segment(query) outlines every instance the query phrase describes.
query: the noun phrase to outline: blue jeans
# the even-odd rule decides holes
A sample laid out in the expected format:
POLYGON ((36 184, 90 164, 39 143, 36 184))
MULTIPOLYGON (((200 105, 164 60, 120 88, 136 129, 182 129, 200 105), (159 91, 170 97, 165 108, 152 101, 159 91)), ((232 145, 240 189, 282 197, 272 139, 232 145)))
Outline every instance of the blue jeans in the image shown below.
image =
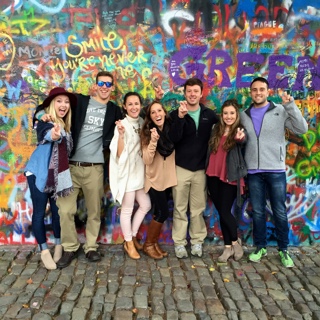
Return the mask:
POLYGON ((266 193, 268 193, 274 220, 278 246, 280 250, 286 250, 289 242, 288 237, 289 230, 288 221, 285 203, 286 201, 286 176, 285 172, 278 173, 264 172, 265 173, 248 174, 248 186, 253 212, 252 218, 253 220, 253 236, 255 244, 258 248, 266 247, 267 243, 266 236, 266 193))
POLYGON ((52 197, 52 194, 42 192, 37 188, 35 183, 36 179, 35 175, 27 176, 27 179, 31 195, 33 205, 32 226, 33 233, 39 245, 40 250, 48 249, 46 242, 46 232, 45 225, 44 221, 46 208, 48 199, 50 203, 50 207, 52 215, 52 223, 53 233, 55 238, 60 240, 60 220, 58 212, 58 208, 55 201, 52 197))

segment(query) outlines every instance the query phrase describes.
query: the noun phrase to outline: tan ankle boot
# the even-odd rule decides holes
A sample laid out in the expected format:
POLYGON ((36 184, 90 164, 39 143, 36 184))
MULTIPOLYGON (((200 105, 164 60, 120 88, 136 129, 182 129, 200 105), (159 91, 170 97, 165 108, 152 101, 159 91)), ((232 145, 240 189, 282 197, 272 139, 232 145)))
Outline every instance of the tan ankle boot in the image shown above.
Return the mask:
POLYGON ((219 256, 218 259, 219 262, 228 262, 226 261, 230 258, 229 257, 233 256, 234 253, 233 248, 232 246, 225 246, 222 255, 219 256))
POLYGON ((50 249, 46 249, 41 251, 41 259, 44 264, 46 269, 51 270, 57 269, 56 264, 52 258, 51 254, 49 250, 50 249))
POLYGON ((234 260, 238 261, 239 260, 241 259, 244 253, 243 249, 241 245, 241 239, 238 239, 236 243, 234 244, 232 244, 233 249, 234 253, 234 260))
POLYGON ((132 239, 136 249, 138 250, 142 250, 143 249, 143 245, 139 243, 138 239, 136 237, 132 237, 132 239))
POLYGON ((57 244, 59 245, 56 245, 54 249, 54 253, 53 258, 54 262, 58 262, 62 256, 63 250, 63 248, 61 244, 57 244))
POLYGON ((140 256, 136 249, 132 240, 130 241, 125 241, 124 246, 124 248, 130 258, 135 259, 135 260, 140 259, 140 256))

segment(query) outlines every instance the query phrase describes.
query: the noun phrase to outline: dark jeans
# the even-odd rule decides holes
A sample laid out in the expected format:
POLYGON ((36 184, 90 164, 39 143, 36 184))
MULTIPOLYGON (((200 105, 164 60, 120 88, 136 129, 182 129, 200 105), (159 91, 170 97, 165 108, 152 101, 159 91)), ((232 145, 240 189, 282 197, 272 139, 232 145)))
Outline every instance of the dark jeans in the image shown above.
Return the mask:
POLYGON ((237 185, 231 185, 222 181, 217 177, 211 177, 207 176, 207 187, 210 194, 210 197, 217 210, 219 214, 221 231, 223 236, 225 245, 231 245, 233 241, 237 241, 238 237, 237 232, 237 222, 235 218, 231 212, 233 204, 237 194, 237 185))
POLYGON ((169 188, 163 191, 158 191, 152 188, 150 188, 148 192, 152 203, 154 206, 154 220, 160 223, 164 223, 164 222, 168 217, 169 215, 168 202, 170 190, 172 188, 169 188))
POLYGON ((280 250, 286 250, 289 242, 288 237, 289 230, 288 221, 285 202, 286 202, 286 176, 285 172, 277 173, 266 172, 264 173, 248 174, 247 178, 249 191, 253 212, 252 219, 253 217, 253 236, 255 244, 258 248, 266 247, 267 243, 266 234, 266 194, 268 193, 273 214, 278 245, 280 250))
POLYGON ((45 225, 44 221, 46 208, 48 199, 50 203, 50 207, 52 215, 52 225, 54 237, 57 239, 60 239, 60 219, 58 213, 58 208, 55 201, 52 197, 52 194, 42 192, 37 188, 35 184, 36 178, 33 174, 27 177, 27 179, 30 190, 33 205, 32 226, 32 230, 41 250, 46 249, 46 234, 45 225))

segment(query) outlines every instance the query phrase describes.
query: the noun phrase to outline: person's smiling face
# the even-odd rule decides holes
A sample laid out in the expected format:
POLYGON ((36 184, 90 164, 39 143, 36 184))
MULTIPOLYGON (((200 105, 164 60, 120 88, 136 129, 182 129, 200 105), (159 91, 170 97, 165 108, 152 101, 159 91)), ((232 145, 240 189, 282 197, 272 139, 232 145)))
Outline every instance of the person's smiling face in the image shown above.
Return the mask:
POLYGON ((70 108, 70 101, 68 96, 64 95, 59 95, 54 98, 54 106, 55 112, 57 117, 62 119, 68 112, 70 108))
POLYGON ((161 104, 157 103, 155 103, 151 106, 150 111, 150 117, 153 123, 161 130, 163 129, 164 121, 165 123, 166 114, 161 104))
POLYGON ((114 89, 114 84, 113 86, 112 78, 108 76, 100 76, 95 86, 96 91, 96 95, 94 97, 98 102, 103 103, 107 103, 110 99, 111 94, 114 89), (104 84, 102 86, 97 85, 100 81, 104 82, 104 84), (109 87, 107 87, 107 85, 105 83, 108 83, 112 85, 109 87))
POLYGON ((256 82, 252 83, 250 90, 251 90, 251 97, 255 108, 256 106, 257 108, 266 106, 268 102, 267 99, 269 95, 269 91, 266 83, 259 81, 254 81, 256 82))
POLYGON ((199 105, 201 97, 202 99, 202 94, 201 87, 198 85, 193 85, 191 86, 187 85, 185 91, 185 97, 189 108, 190 107, 192 109, 197 108, 199 105))
POLYGON ((235 122, 237 118, 237 114, 236 110, 234 106, 226 106, 225 108, 224 106, 222 113, 222 117, 223 121, 227 127, 228 127, 232 126, 235 122))
POLYGON ((140 100, 138 96, 133 95, 128 97, 127 97, 126 101, 123 107, 127 112, 128 116, 129 116, 132 118, 138 118, 141 110, 141 105, 140 100))

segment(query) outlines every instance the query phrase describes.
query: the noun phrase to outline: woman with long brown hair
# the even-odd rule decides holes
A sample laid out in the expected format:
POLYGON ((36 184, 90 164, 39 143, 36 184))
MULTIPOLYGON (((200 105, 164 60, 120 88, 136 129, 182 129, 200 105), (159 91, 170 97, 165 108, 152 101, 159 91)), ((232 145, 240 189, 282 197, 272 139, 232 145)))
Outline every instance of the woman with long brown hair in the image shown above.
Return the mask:
POLYGON ((209 162, 206 170, 207 178, 207 184, 209 195, 219 214, 221 230, 223 235, 225 246, 223 253, 218 258, 218 262, 225 262, 233 255, 235 260, 239 260, 243 255, 243 251, 240 240, 237 234, 237 223, 235 218, 231 212, 234 201, 237 197, 237 204, 239 204, 240 198, 240 188, 244 186, 243 176, 246 174, 246 170, 239 145, 244 144, 246 136, 244 128, 240 122, 239 106, 236 100, 231 99, 224 102, 221 113, 220 122, 214 126, 211 137, 209 141, 209 162))
POLYGON ((170 119, 166 110, 159 102, 154 101, 146 109, 145 121, 141 133, 141 141, 143 160, 146 166, 145 181, 145 192, 149 193, 151 201, 154 206, 154 216, 148 228, 146 240, 143 247, 144 252, 151 257, 155 259, 161 259, 165 256, 167 256, 167 252, 163 251, 158 245, 158 241, 162 226, 168 217, 169 213, 168 204, 168 194, 172 186, 177 184, 175 164, 175 156, 174 145, 169 138, 170 119))

